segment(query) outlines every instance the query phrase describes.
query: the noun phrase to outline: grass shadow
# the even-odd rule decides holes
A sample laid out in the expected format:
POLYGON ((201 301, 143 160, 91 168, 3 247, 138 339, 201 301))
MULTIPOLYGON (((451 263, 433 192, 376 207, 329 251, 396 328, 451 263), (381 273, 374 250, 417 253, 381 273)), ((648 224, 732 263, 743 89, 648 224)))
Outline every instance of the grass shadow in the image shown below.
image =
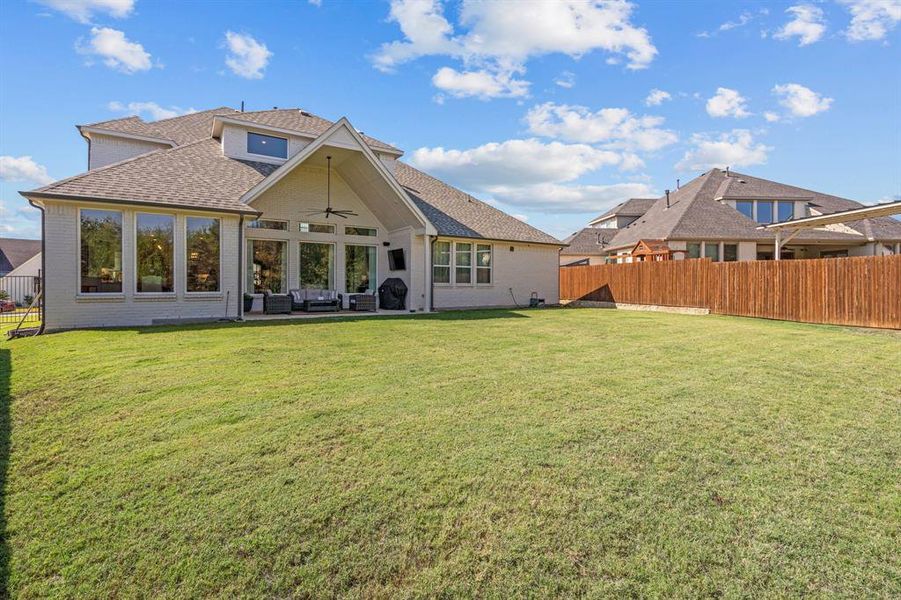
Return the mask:
POLYGON ((178 331, 188 331, 208 329, 286 326, 300 326, 309 324, 338 323, 365 323, 373 320, 456 321, 464 321, 531 318, 519 311, 528 309, 481 309, 473 310, 448 311, 424 314, 400 313, 396 315, 387 315, 369 316, 357 315, 298 318, 290 318, 263 320, 251 320, 239 322, 209 322, 159 325, 137 328, 117 328, 137 331, 142 334, 154 334, 178 331))
POLYGON ((10 388, 10 381, 12 368, 10 350, 0 348, 0 598, 10 598, 9 581, 10 550, 7 535, 6 501, 11 429, 10 405, 11 401, 10 388))

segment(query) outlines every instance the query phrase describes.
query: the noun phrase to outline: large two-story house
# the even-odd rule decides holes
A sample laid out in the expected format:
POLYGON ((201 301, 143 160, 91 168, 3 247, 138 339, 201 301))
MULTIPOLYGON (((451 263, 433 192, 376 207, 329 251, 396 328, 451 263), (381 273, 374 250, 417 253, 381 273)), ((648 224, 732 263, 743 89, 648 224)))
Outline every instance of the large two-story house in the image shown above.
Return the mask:
MULTIPOLYGON (((707 257, 714 261, 763 260, 774 259, 775 233, 759 228, 768 224, 864 207, 860 202, 726 170, 712 169, 677 189, 657 199, 633 199, 621 204, 590 222, 588 226, 563 241, 570 245, 561 251, 561 265, 632 261, 632 251, 643 241, 674 259, 707 257)), ((815 258, 901 254, 901 222, 891 217, 879 217, 800 231, 781 251, 781 258, 815 258)))
POLYGON ((88 146, 88 172, 22 194, 43 213, 45 324, 47 330, 81 327, 135 325, 243 317, 243 295, 253 295, 252 312, 261 309, 263 293, 283 294, 293 289, 326 290, 342 294, 345 309, 352 294, 372 295, 387 277, 401 279, 409 291, 403 309, 410 311, 526 304, 534 292, 551 304, 558 301, 558 254, 562 242, 400 161, 404 151, 359 132, 345 117, 334 123, 297 108, 246 112, 219 108, 154 122, 129 117, 78 127, 88 146))

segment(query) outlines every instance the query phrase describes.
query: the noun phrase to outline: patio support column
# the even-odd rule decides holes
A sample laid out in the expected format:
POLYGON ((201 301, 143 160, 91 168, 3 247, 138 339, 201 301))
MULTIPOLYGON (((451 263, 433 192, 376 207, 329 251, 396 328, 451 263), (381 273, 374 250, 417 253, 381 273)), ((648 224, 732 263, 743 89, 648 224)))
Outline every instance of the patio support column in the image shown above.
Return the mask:
POLYGON ((774 260, 780 260, 781 250, 781 243, 782 245, 781 236, 781 230, 777 230, 775 239, 774 260))

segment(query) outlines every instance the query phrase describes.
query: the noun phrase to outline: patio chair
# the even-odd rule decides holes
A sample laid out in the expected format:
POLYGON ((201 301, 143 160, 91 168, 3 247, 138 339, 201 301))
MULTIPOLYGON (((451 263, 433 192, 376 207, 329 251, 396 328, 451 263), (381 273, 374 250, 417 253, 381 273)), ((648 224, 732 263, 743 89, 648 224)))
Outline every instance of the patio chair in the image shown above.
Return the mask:
POLYGON ((266 291, 263 296, 264 314, 290 314, 292 310, 291 296, 287 294, 274 294, 268 291, 266 291))

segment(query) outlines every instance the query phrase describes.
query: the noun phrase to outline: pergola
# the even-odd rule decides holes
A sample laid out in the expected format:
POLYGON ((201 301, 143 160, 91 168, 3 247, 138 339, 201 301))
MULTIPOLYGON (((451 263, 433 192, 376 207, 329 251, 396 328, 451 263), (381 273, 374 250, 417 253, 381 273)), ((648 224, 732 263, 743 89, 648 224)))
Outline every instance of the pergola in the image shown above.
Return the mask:
POLYGON ((756 229, 775 231, 775 247, 774 258, 780 261, 781 249, 804 229, 811 229, 833 224, 838 224, 856 221, 864 219, 889 216, 901 214, 901 201, 896 201, 876 205, 852 209, 827 214, 808 217, 761 226, 756 229))

